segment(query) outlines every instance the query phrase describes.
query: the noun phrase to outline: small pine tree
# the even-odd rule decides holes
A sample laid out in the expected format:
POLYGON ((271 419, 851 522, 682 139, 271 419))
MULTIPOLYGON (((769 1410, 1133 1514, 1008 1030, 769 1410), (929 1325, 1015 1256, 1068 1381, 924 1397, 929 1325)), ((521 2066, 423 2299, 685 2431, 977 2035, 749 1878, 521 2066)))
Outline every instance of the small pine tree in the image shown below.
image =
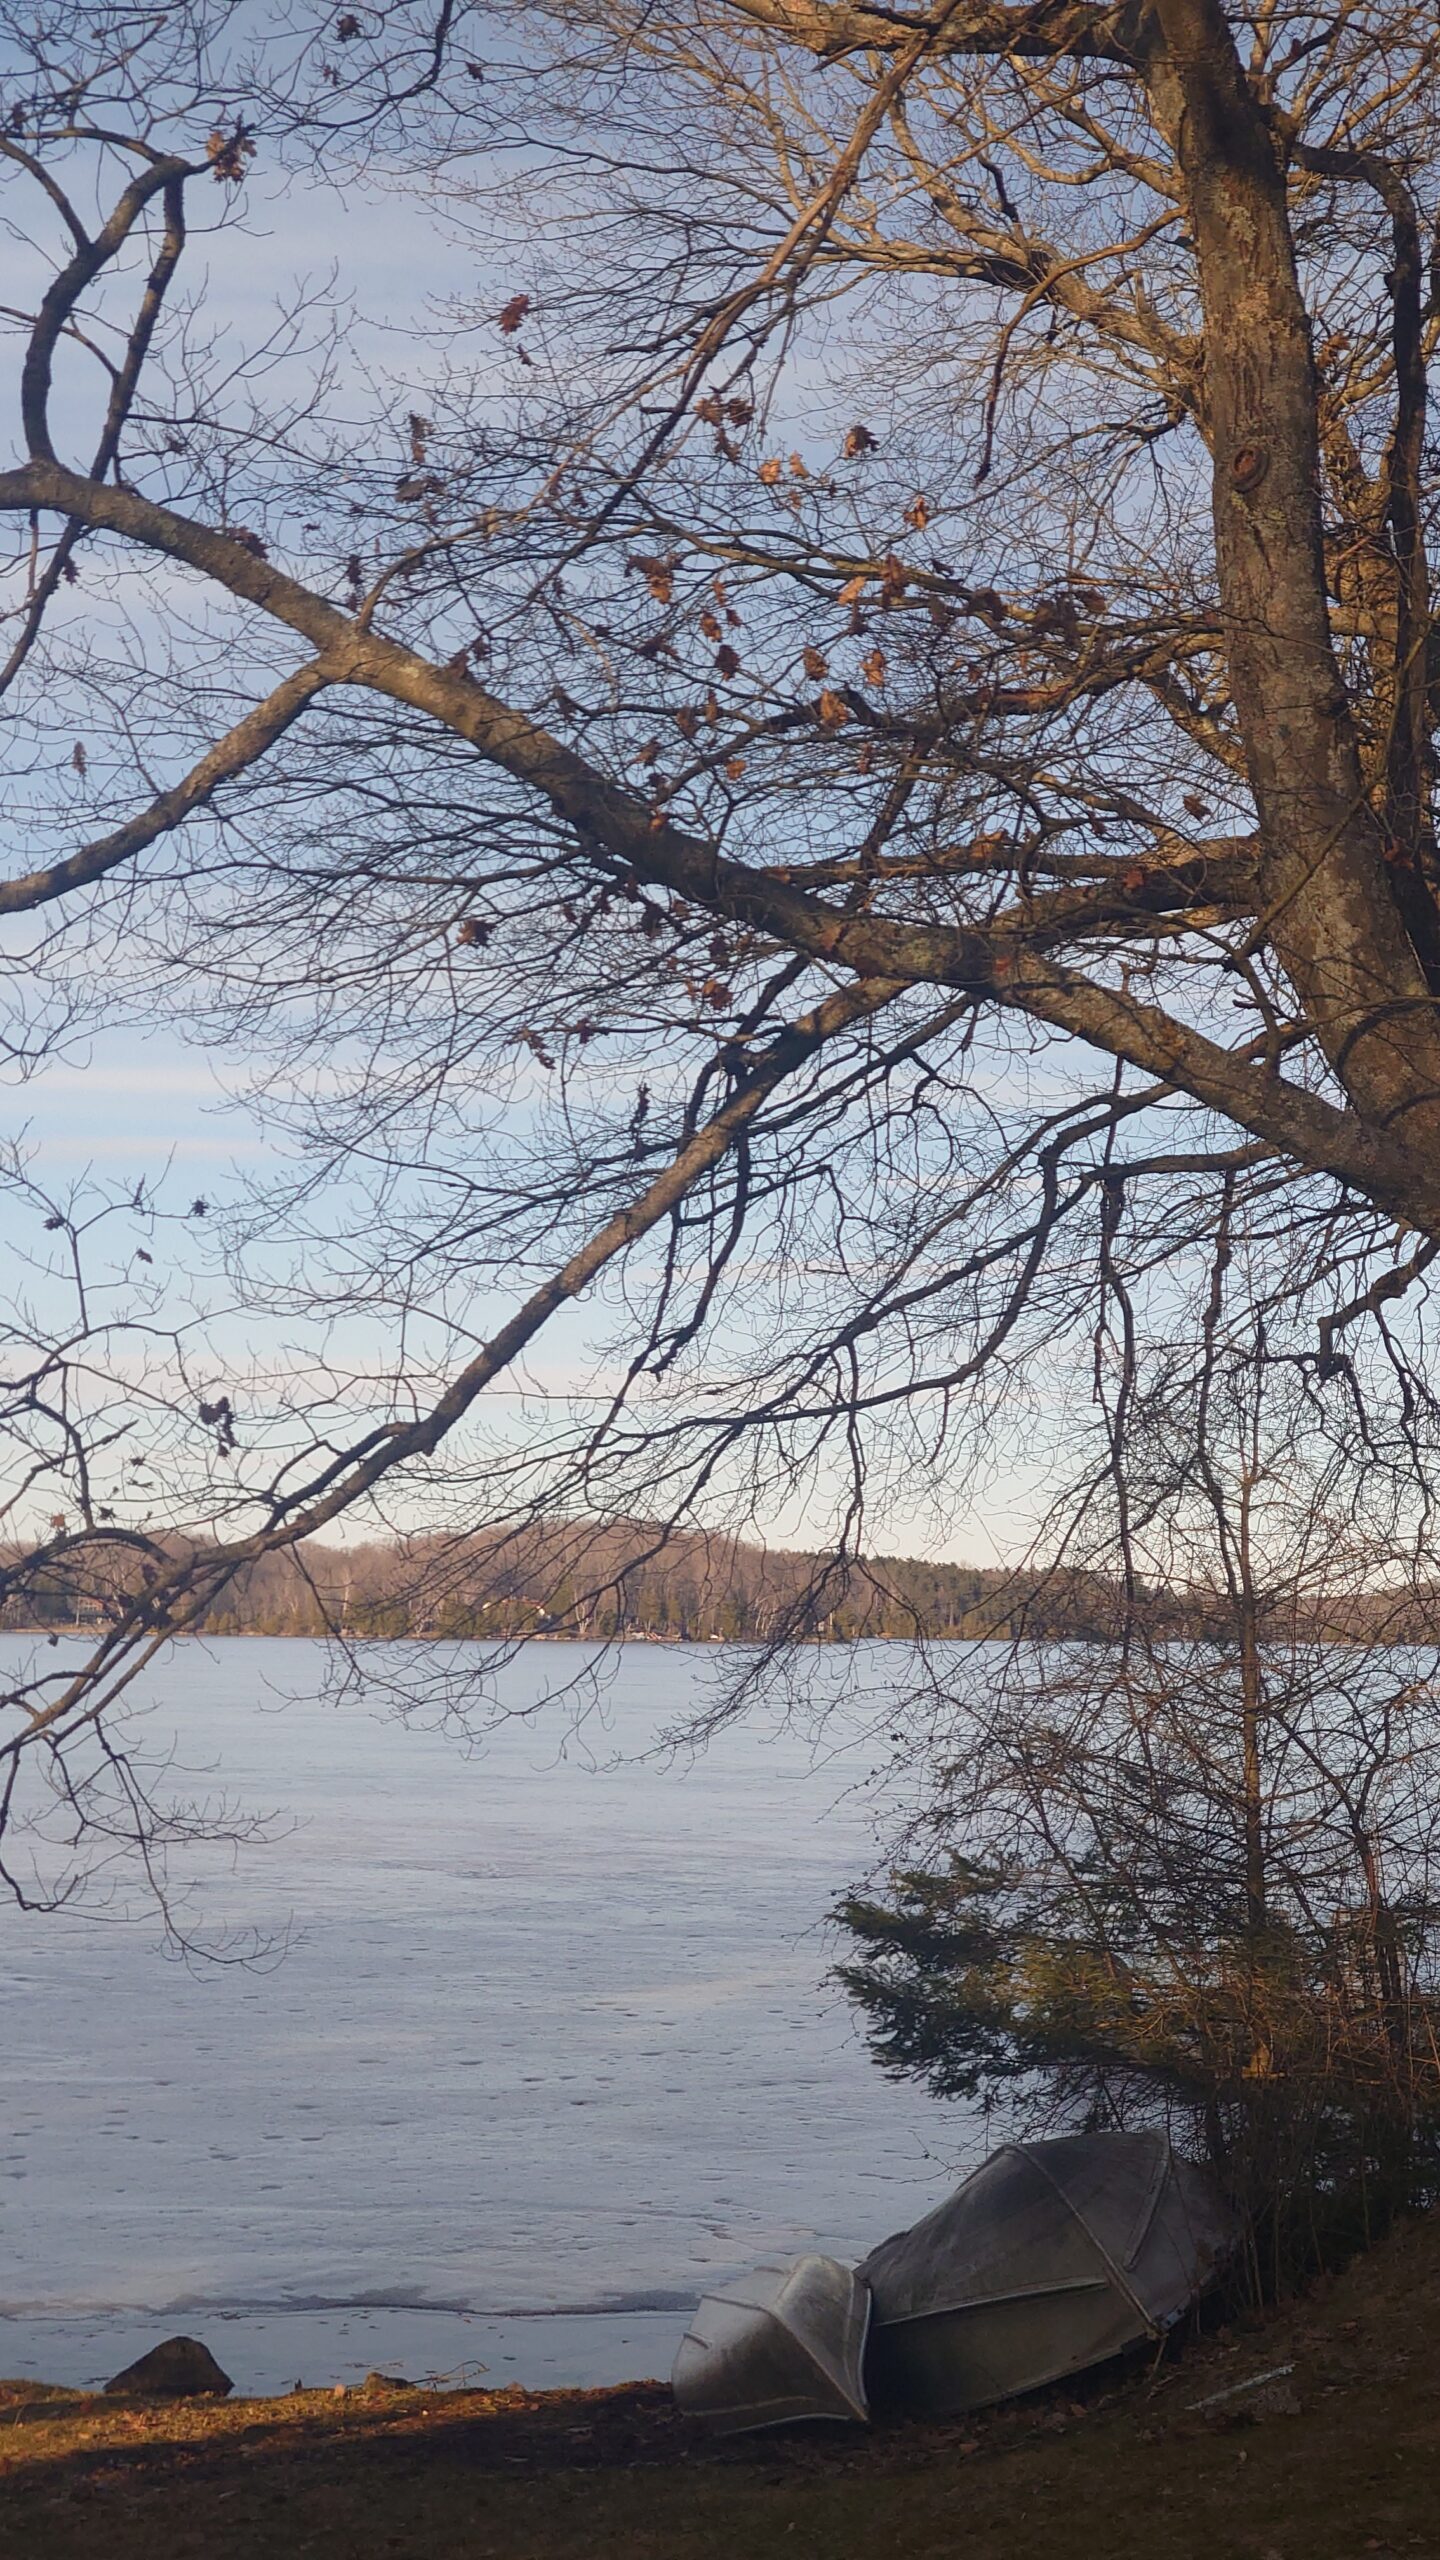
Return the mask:
MULTIPOLYGON (((1380 1620, 1365 1643, 1333 1639, 1350 1591, 1375 1599, 1374 1521, 1361 1537, 1334 1470, 1317 1482, 1290 1406, 1268 1413, 1275 1391, 1260 1362, 1227 1384, 1239 1461, 1225 1472, 1218 1385, 1171 1424, 1174 1473, 1152 1408, 1145 1492, 1152 1550, 1181 1606, 1143 1625, 1124 1607, 1093 1644, 1023 1641, 975 1654, 941 1724, 925 1842, 878 1895, 851 1895, 836 1913, 852 1947, 838 1971, 885 2071, 925 2079, 940 2095, 1052 2128, 1162 2122, 1221 2171, 1251 2223, 1253 2279, 1267 2292, 1399 2209, 1440 2195, 1440 1734, 1432 1659, 1385 1641, 1380 1620)), ((1412 1626, 1415 1595, 1395 1581, 1396 1621, 1412 1626)))

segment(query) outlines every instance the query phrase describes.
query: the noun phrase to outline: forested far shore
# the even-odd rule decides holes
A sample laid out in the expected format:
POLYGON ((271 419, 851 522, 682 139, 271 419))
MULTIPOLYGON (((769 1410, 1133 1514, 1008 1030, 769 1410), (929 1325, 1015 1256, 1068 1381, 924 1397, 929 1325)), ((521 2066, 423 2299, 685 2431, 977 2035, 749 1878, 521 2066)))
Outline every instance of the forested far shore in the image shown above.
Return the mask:
MULTIPOLYGON (((815 1550, 774 1550, 726 1536, 663 1532, 650 1524, 563 1522, 523 1528, 281 1551, 244 1564, 193 1628, 211 1635, 461 1640, 542 1637, 579 1640, 764 1643, 1024 1637, 1107 1643, 1137 1614, 1151 1636, 1200 1636, 1223 1629, 1226 1605, 1217 1593, 1146 1586, 1128 1598, 1117 1578, 1068 1563, 989 1567, 906 1557, 836 1557, 815 1550)), ((103 1552, 54 1552, 46 1559, 0 1549, 0 1627, 15 1630, 99 1629, 129 1607, 187 1550, 169 1537, 147 1551, 127 1544, 103 1552)), ((1440 1593, 1410 1587, 1322 1594, 1276 1591, 1270 1605, 1275 1623, 1335 1642, 1428 1643, 1440 1622, 1440 1593)))

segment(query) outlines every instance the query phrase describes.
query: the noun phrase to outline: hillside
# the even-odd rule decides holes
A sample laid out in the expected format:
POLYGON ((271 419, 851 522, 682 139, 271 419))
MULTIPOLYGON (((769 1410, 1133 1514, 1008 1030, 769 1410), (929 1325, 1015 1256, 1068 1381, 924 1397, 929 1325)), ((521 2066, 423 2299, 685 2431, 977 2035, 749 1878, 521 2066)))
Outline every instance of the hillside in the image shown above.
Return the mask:
MULTIPOLYGON (((206 1620, 208 1632, 314 1636, 334 1628, 352 1636, 470 1638, 542 1634, 597 1640, 641 1636, 680 1641, 846 1640, 862 1637, 971 1637, 1029 1629, 1040 1634, 1097 1632, 1114 1613, 1116 1594, 1101 1577, 1069 1571, 1020 1571, 899 1558, 837 1560, 819 1553, 769 1549, 727 1537, 660 1531, 645 1522, 566 1521, 454 1538, 420 1538, 343 1548, 321 1544, 266 1557, 240 1574, 206 1620)), ((0 1623, 40 1625, 103 1623, 119 1599, 141 1587, 134 1554, 112 1551, 113 1559, 62 1555, 17 1578, 0 1623)))
MULTIPOLYGON (((343 1548, 318 1542, 263 1558, 238 1574, 204 1621, 208 1633, 449 1640, 542 1635, 588 1641, 630 1640, 763 1642, 1016 1636, 1093 1641, 1115 1636, 1127 1613, 1122 1587, 1106 1575, 1067 1564, 984 1567, 904 1557, 836 1558, 823 1552, 766 1548, 727 1536, 663 1530, 643 1521, 598 1522, 564 1519, 453 1537, 419 1537, 343 1548)), ((0 1548, 0 1627, 103 1626, 124 1602, 144 1594, 145 1566, 132 1547, 69 1550, 35 1560, 0 1548)), ((1430 1592, 1390 1591, 1304 1598, 1306 1631, 1337 1639, 1421 1644, 1432 1639, 1440 1610, 1430 1592)), ((1217 1605, 1206 1593, 1140 1588, 1134 1603, 1137 1622, 1157 1637, 1206 1632, 1217 1605)), ((171 1538, 157 1543, 166 1556, 184 1552, 171 1538)), ((1300 1606, 1280 1598, 1277 1619, 1300 1606)))
POLYGON ((1065 2391, 947 2428, 895 2426, 869 2436, 765 2436, 716 2450, 689 2436, 657 2385, 590 2394, 459 2393, 321 2394, 162 2411, 23 2384, 0 2385, 0 2560, 296 2560, 741 2560, 1119 2560, 1388 2560, 1440 2550, 1436 2480, 1440 2465, 1440 2222, 1403 2231, 1319 2298, 1260 2329, 1219 2336, 1079 2398, 1065 2391), (1194 2404, 1283 2366, 1271 2389, 1206 2411, 1194 2404))

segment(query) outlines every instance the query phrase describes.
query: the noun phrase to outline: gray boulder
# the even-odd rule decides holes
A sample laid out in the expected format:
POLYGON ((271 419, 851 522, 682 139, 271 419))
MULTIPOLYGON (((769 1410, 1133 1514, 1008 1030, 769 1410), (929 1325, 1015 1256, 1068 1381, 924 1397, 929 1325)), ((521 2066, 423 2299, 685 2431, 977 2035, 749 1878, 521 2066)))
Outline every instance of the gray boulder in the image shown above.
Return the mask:
POLYGON ((234 2386, 204 2344, 183 2334, 162 2342, 108 2381, 103 2388, 110 2394, 158 2399, 179 2399, 202 2396, 224 2398, 234 2386))

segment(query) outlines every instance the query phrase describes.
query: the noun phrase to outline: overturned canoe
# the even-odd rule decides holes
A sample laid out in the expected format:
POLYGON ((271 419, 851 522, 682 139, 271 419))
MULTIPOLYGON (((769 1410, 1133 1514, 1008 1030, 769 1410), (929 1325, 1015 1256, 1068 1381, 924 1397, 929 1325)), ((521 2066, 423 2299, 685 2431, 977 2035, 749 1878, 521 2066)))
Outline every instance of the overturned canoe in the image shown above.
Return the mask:
POLYGON ((1003 2148, 922 2222, 882 2243, 858 2269, 875 2301, 868 2372, 876 2396, 918 2414, 949 2416, 1021 2393, 1099 2362, 1146 2336, 1158 2337, 1195 2301, 1234 2242, 1234 2219, 1207 2174, 1177 2157, 1160 2133, 1087 2135, 1003 2148))
POLYGON ((824 2255, 808 2254, 784 2264, 762 2266, 736 2282, 702 2297, 680 2346, 671 2382, 679 2406, 720 2433, 736 2433, 810 2419, 862 2422, 868 2417, 862 2367, 870 2315, 870 2293, 851 2270, 824 2255))

